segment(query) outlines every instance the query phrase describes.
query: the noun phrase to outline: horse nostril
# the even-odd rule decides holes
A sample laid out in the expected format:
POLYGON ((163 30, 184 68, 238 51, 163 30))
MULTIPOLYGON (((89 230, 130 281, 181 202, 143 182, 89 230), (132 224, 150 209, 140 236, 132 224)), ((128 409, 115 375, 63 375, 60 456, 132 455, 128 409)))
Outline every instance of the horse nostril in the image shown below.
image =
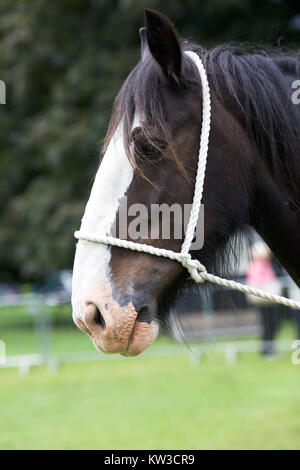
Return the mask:
POLYGON ((99 309, 97 308, 96 307, 95 317, 94 315, 94 320, 96 324, 102 327, 105 327, 105 321, 99 309))
POLYGON ((150 307, 144 306, 138 310, 137 320, 140 322, 145 322, 150 324, 153 320, 153 315, 149 308, 150 307))

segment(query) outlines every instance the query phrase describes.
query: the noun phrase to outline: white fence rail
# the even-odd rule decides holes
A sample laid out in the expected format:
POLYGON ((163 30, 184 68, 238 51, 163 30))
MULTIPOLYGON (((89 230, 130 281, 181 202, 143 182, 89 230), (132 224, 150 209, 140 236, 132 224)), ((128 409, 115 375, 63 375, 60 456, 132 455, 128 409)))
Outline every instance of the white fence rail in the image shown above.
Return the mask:
MULTIPOLYGON (((98 362, 112 360, 125 360, 120 355, 106 355, 95 351, 69 352, 53 354, 49 348, 52 325, 44 311, 44 307, 51 307, 64 306, 70 302, 69 294, 64 291, 58 291, 48 294, 10 294, 0 295, 0 346, 2 345, 0 352, 0 368, 18 368, 20 375, 26 375, 32 367, 46 365, 50 371, 56 371, 61 363, 98 362), (25 354, 5 356, 5 345, 1 337, 1 308, 24 306, 33 319, 33 327, 40 338, 40 349, 34 354, 25 354), (44 315, 47 320, 43 319, 44 315)), ((226 325, 221 324, 221 313, 215 314, 211 297, 209 293, 203 306, 202 318, 199 322, 199 311, 193 318, 192 314, 189 319, 191 323, 190 328, 182 328, 183 323, 170 320, 171 335, 179 344, 159 346, 153 345, 137 358, 145 358, 190 355, 191 362, 199 362, 202 355, 211 352, 223 354, 226 361, 233 362, 240 352, 261 352, 261 344, 260 340, 228 341, 215 341, 219 337, 256 336, 260 333, 259 322, 253 321, 254 315, 245 311, 239 314, 225 313, 226 325), (243 329, 239 323, 235 323, 237 318, 243 316, 250 319, 243 329), (189 345, 187 341, 198 341, 189 345), (236 330, 234 334, 234 325, 236 330)), ((276 341, 276 351, 291 351, 292 340, 276 341)), ((295 289, 289 278, 281 278, 282 286, 288 290, 295 289)))

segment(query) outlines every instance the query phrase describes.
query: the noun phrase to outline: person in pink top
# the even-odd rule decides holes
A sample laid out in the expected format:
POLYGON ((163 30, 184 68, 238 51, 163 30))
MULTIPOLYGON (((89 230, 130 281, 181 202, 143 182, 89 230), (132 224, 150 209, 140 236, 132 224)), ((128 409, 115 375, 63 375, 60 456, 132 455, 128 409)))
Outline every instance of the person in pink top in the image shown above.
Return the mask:
MULTIPOLYGON (((259 241, 252 246, 251 252, 252 258, 249 265, 246 276, 247 284, 273 293, 279 295, 281 294, 281 286, 275 275, 271 262, 272 256, 271 252, 265 242, 259 241)), ((274 346, 274 341, 275 335, 279 327, 281 320, 281 316, 276 306, 268 301, 249 295, 248 299, 251 304, 255 304, 259 309, 261 315, 262 333, 262 338, 263 342, 262 349, 262 353, 266 355, 271 355, 275 353, 274 346)))
POLYGON ((271 281, 276 277, 272 267, 269 254, 268 254, 262 258, 255 258, 251 260, 247 273, 247 282, 254 284, 262 285, 271 281))

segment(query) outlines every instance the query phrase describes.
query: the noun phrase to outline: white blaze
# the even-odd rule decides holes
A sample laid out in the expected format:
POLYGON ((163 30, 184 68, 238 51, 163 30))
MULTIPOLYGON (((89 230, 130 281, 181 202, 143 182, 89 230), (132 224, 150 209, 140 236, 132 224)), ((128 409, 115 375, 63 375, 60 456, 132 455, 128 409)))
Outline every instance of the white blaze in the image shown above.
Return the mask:
MULTIPOLYGON (((109 235, 117 213, 120 199, 124 196, 133 178, 133 169, 128 159, 124 148, 122 136, 119 129, 113 137, 110 142, 97 173, 82 221, 81 228, 83 232, 90 233, 101 236, 101 235, 109 235)), ((83 320, 82 314, 84 303, 84 299, 93 285, 109 282, 110 276, 108 264, 109 264, 111 248, 106 245, 80 240, 77 244, 73 270, 72 293, 72 301, 73 311, 75 315, 83 320)))

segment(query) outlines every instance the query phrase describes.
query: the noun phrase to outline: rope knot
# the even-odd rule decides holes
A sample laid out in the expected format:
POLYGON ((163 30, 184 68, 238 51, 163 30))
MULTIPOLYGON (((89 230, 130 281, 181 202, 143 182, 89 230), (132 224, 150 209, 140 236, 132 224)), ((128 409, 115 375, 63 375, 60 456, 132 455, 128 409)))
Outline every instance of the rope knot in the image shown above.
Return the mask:
POLYGON ((203 283, 206 279, 205 274, 207 274, 207 272, 205 266, 201 264, 198 260, 192 259, 191 255, 187 254, 182 256, 181 261, 182 266, 186 268, 190 274, 191 278, 196 282, 199 283, 203 283))

